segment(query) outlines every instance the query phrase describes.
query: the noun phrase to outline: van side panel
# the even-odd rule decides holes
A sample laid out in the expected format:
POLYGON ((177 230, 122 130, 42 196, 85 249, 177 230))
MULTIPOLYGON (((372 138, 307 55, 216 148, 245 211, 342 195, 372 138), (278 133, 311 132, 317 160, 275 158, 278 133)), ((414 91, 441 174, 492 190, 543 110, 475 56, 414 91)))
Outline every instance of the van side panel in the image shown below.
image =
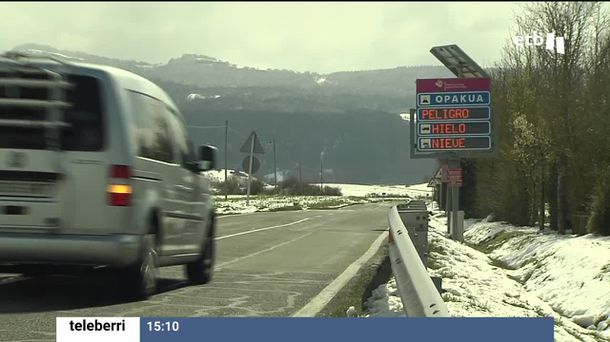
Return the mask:
POLYGON ((65 229, 65 233, 82 234, 102 234, 135 233, 130 226, 132 207, 117 207, 109 206, 107 188, 111 181, 109 174, 112 165, 131 165, 131 160, 128 148, 127 132, 125 128, 125 121, 122 114, 124 106, 121 102, 117 85, 110 74, 99 71, 91 71, 91 75, 99 79, 101 84, 104 133, 104 148, 100 151, 67 151, 67 169, 71 171, 68 176, 73 202, 69 207, 73 214, 73 218, 71 226, 65 229))

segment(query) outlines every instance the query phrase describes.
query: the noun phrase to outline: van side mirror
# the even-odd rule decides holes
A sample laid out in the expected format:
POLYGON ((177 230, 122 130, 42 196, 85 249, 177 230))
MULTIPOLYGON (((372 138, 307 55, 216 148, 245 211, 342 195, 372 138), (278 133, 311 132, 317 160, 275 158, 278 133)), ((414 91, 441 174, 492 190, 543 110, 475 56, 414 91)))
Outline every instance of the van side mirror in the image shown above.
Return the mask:
POLYGON ((199 147, 199 156, 198 154, 199 163, 198 161, 199 171, 208 171, 216 168, 216 162, 217 148, 213 146, 209 145, 203 145, 199 147))

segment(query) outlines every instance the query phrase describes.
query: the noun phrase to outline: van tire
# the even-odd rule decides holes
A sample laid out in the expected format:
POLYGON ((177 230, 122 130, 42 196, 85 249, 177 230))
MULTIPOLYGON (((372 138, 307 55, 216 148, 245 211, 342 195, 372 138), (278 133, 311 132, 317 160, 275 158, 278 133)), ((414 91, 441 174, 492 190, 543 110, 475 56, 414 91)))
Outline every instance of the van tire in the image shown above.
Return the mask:
POLYGON ((157 289, 157 282, 159 277, 158 258, 155 235, 151 234, 143 235, 142 242, 141 253, 137 262, 132 265, 121 270, 120 275, 126 297, 131 300, 143 300, 147 299, 155 293, 157 289))
POLYGON ((202 252, 196 261, 185 265, 185 269, 187 277, 190 283, 199 285, 208 283, 212 280, 215 257, 216 242, 215 241, 215 233, 216 223, 214 214, 210 214, 210 224, 206 238, 202 242, 202 252))

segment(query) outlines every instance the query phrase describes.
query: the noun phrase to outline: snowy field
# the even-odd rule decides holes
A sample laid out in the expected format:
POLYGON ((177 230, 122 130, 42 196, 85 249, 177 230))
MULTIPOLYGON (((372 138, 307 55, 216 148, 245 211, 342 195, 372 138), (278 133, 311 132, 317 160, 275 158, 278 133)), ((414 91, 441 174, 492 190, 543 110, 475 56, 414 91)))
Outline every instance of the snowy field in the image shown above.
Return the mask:
MULTIPOLYGON (((411 196, 418 192, 413 190, 409 190, 409 187, 405 185, 373 185, 351 184, 329 183, 324 183, 324 186, 335 187, 340 189, 343 196, 364 197, 402 197, 411 196)), ((314 184, 319 186, 319 183, 314 184)))
MULTIPOLYGON (((406 201, 407 197, 416 198, 424 197, 430 192, 425 184, 412 186, 402 185, 374 185, 352 184, 324 183, 325 186, 335 187, 341 190, 342 196, 295 196, 261 195, 251 196, 248 204, 245 195, 228 195, 226 201, 224 195, 214 195, 216 213, 222 215, 294 209, 300 210, 321 209, 331 209, 356 204, 393 200, 406 201)), ((218 183, 224 181, 224 170, 210 171, 204 173, 210 181, 218 183)), ((228 176, 234 175, 245 180, 248 175, 240 171, 228 170, 228 176)), ((274 186, 266 184, 266 189, 274 186)), ((311 185, 320 185, 313 182, 311 185)))
MULTIPOLYGON (((427 183, 410 186, 406 185, 378 185, 356 184, 330 183, 324 183, 324 186, 335 187, 341 190, 343 196, 356 197, 402 197, 409 196, 414 197, 424 195, 430 192, 430 188, 427 188, 427 183)), ((203 173, 209 180, 216 183, 225 181, 224 180, 225 173, 223 169, 218 170, 213 170, 203 173)), ((227 170, 227 177, 235 176, 240 178, 243 180, 247 179, 247 174, 241 171, 231 170, 227 170)), ((312 183, 310 185, 319 186, 319 183, 312 183)))
POLYGON ((296 209, 300 210, 319 209, 333 209, 355 204, 367 203, 367 200, 350 198, 339 196, 251 196, 248 204, 245 195, 229 196, 225 202, 224 196, 215 196, 215 203, 216 213, 220 215, 272 211, 284 209, 296 209))
MULTIPOLYGON (((221 170, 212 170, 201 173, 203 175, 209 180, 213 182, 223 182, 225 179, 225 173, 224 169, 219 169, 221 170)), ((247 173, 245 173, 241 171, 232 170, 228 169, 230 170, 227 170, 227 175, 229 178, 232 176, 247 178, 247 173)))
MULTIPOLYGON (((452 316, 457 317, 553 317, 555 321, 555 341, 610 341, 610 237, 579 236, 559 236, 552 232, 539 233, 536 228, 511 226, 505 223, 482 220, 467 220, 465 238, 468 244, 486 244, 492 251, 488 254, 446 238, 446 220, 443 214, 435 210, 430 222, 430 259, 435 260, 429 264, 430 275, 443 277, 444 299, 452 316)), ((389 283, 379 287, 367 301, 368 316, 402 316, 402 306, 393 277, 389 283)))

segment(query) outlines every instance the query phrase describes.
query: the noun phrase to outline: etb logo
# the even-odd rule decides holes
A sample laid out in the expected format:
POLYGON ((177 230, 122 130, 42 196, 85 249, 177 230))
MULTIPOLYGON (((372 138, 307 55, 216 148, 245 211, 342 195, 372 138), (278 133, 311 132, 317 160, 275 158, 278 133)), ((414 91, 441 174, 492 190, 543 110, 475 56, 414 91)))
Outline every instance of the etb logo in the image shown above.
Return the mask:
POLYGON ((540 46, 544 45, 547 50, 555 52, 561 54, 565 54, 565 41, 564 37, 555 37, 555 32, 547 33, 545 37, 536 32, 535 33, 523 36, 516 36, 512 39, 516 47, 529 46, 540 46))

